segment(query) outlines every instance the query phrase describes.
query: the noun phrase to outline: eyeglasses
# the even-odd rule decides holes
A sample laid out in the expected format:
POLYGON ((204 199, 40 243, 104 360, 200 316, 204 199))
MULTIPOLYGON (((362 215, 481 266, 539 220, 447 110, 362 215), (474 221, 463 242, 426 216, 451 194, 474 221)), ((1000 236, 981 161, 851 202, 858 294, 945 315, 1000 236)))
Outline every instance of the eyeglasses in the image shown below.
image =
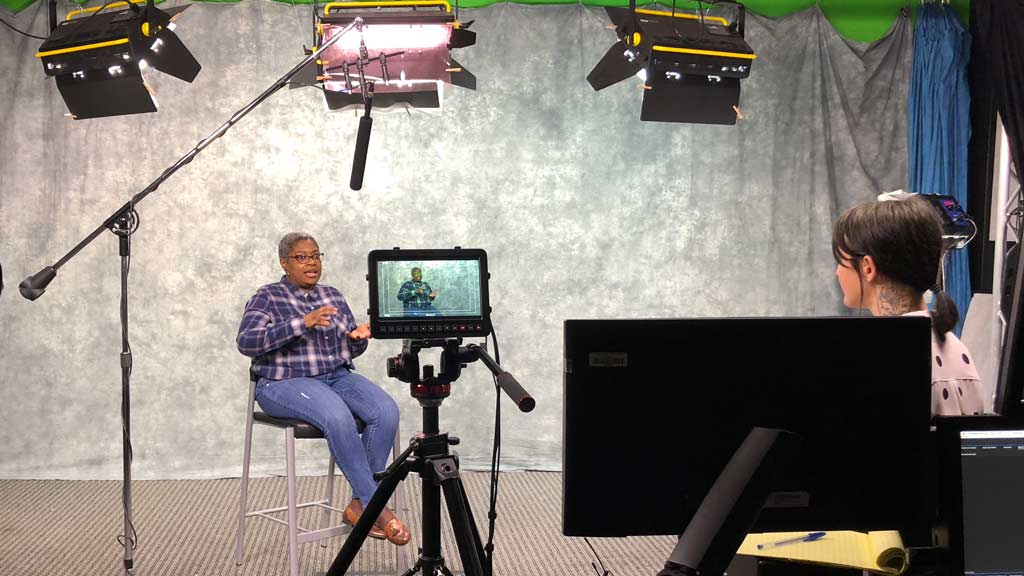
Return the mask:
POLYGON ((293 259, 301 264, 305 263, 310 260, 317 262, 321 261, 324 255, 324 253, 317 252, 309 255, 305 254, 298 254, 284 257, 287 259, 293 259))

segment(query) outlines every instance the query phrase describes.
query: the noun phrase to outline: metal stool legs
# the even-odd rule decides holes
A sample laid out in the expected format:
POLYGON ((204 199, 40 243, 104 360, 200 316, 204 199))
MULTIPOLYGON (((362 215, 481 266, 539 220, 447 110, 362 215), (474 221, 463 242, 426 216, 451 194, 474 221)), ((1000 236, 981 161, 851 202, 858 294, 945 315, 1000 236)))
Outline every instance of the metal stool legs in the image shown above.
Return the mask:
MULTIPOLYGON (((250 389, 245 437, 239 513, 235 547, 235 561, 238 566, 243 563, 246 520, 251 517, 260 517, 287 526, 290 576, 299 576, 298 546, 303 543, 320 540, 322 546, 327 547, 326 540, 334 536, 351 532, 351 527, 344 525, 331 526, 330 519, 331 512, 343 513, 343 510, 334 506, 335 459, 332 454, 329 460, 325 495, 323 499, 304 503, 298 503, 296 463, 295 458, 295 441, 296 437, 317 438, 318 431, 301 421, 270 418, 264 414, 254 415, 255 381, 250 389), (285 434, 287 489, 287 506, 248 511, 249 479, 251 456, 253 423, 257 422, 282 429, 285 434), (319 528, 315 530, 304 529, 298 522, 298 509, 314 506, 321 508, 319 528), (286 521, 271 515, 286 513, 286 521), (300 430, 301 434, 297 436, 296 430, 300 430)), ((400 490, 395 492, 391 505, 396 512, 402 509, 403 499, 400 490)), ((397 454, 401 452, 400 434, 396 431, 392 453, 397 454)))

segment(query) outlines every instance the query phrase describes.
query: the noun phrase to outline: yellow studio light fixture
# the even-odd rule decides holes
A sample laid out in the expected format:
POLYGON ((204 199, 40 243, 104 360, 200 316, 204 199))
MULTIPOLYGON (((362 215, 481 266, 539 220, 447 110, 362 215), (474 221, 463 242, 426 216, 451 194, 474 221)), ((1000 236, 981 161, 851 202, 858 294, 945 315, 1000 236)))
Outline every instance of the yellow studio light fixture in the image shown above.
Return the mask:
POLYGON ((367 97, 372 97, 373 107, 379 109, 440 109, 443 105, 444 84, 448 84, 476 90, 476 77, 451 57, 452 49, 475 45, 476 33, 467 29, 473 22, 461 23, 451 4, 445 0, 415 0, 369 1, 358 0, 327 3, 317 18, 315 45, 321 45, 358 17, 363 21, 357 29, 327 50, 316 65, 300 74, 304 83, 323 86, 327 107, 333 111, 364 108, 367 97))
POLYGON ((51 23, 51 32, 36 54, 41 60, 45 74, 54 78, 65 103, 73 119, 83 119, 150 112, 157 111, 157 102, 152 91, 143 79, 143 71, 152 68, 191 83, 202 68, 174 32, 174 20, 188 5, 157 10, 152 0, 134 0, 130 2, 114 2, 103 6, 70 11, 64 21, 51 23))
POLYGON ((724 1, 710 4, 716 9, 722 6, 732 7, 732 20, 716 15, 648 9, 637 9, 633 3, 629 8, 605 8, 619 39, 586 77, 596 92, 635 75, 644 82, 641 120, 648 121, 718 124, 734 124, 742 116, 739 111, 740 80, 749 76, 752 63, 756 58, 754 51, 744 40, 745 6, 736 2, 724 1))

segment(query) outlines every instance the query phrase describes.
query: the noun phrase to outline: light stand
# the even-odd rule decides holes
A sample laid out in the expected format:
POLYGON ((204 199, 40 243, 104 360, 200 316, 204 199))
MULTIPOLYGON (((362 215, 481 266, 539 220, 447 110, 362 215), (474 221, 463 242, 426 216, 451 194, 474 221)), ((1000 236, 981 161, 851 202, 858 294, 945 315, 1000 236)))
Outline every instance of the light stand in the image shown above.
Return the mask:
POLYGON ((130 576, 134 566, 133 557, 136 541, 132 519, 131 495, 131 465, 132 455, 130 431, 130 377, 132 366, 132 357, 128 339, 128 315, 127 280, 130 262, 131 235, 137 231, 140 221, 135 206, 178 170, 190 162, 203 150, 256 107, 289 83, 289 80, 352 29, 361 24, 361 19, 357 18, 276 81, 249 103, 237 111, 223 124, 165 170, 145 188, 136 194, 55 264, 46 267, 21 282, 18 289, 25 298, 34 301, 42 295, 60 268, 105 230, 109 230, 119 237, 119 253, 121 260, 121 294, 120 307, 122 348, 120 359, 122 379, 123 474, 124 534, 123 538, 125 575, 130 576))

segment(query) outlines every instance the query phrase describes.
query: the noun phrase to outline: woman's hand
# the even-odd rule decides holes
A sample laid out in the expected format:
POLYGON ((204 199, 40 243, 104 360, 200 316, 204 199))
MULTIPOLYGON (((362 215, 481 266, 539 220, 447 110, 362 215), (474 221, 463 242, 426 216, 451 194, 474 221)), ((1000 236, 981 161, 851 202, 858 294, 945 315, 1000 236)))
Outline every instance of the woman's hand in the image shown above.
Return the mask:
POLYGON ((304 321, 306 328, 312 328, 316 326, 329 326, 330 322, 330 318, 339 311, 336 307, 328 305, 317 309, 309 313, 304 316, 304 321))
POLYGON ((370 323, 368 322, 360 325, 355 329, 349 332, 348 335, 349 339, 355 341, 371 339, 370 323))

